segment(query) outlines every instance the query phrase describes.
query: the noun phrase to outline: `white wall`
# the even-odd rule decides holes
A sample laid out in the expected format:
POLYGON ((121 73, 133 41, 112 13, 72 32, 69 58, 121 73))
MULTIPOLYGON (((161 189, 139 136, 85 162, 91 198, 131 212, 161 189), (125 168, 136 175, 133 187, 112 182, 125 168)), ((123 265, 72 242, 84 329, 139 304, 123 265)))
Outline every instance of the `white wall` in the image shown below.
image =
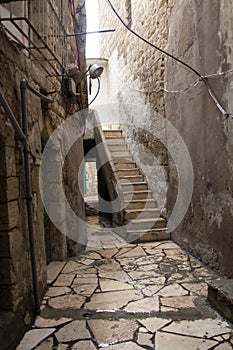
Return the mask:
MULTIPOLYGON (((113 129, 119 126, 119 114, 117 109, 112 105, 113 101, 111 97, 112 93, 109 82, 109 64, 108 60, 99 58, 97 59, 92 59, 87 59, 87 66, 95 63, 104 67, 104 70, 100 78, 100 90, 99 94, 93 103, 91 103, 90 108, 97 110, 100 120, 103 129, 113 129)), ((98 88, 98 84, 97 80, 92 80, 92 91, 91 96, 88 91, 88 98, 89 104, 95 96, 98 88)), ((89 85, 89 80, 88 83, 89 85)))

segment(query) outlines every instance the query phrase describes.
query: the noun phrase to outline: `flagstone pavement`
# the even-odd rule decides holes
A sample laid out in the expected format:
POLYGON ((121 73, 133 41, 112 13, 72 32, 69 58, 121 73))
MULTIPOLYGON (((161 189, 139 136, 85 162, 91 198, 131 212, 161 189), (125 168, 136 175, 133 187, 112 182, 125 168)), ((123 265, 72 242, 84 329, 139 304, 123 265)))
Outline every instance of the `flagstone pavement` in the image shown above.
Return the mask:
POLYGON ((41 315, 37 317, 33 326, 25 335, 16 350, 69 350, 73 349, 82 350, 106 349, 117 350, 136 350, 140 349, 155 350, 227 350, 233 349, 232 325, 222 318, 207 302, 207 282, 219 278, 218 274, 204 266, 197 260, 182 250, 178 245, 171 241, 148 243, 109 246, 106 242, 101 244, 102 237, 97 235, 95 239, 99 246, 94 248, 89 247, 83 254, 66 262, 52 262, 48 267, 48 288, 43 300, 41 308, 41 315))

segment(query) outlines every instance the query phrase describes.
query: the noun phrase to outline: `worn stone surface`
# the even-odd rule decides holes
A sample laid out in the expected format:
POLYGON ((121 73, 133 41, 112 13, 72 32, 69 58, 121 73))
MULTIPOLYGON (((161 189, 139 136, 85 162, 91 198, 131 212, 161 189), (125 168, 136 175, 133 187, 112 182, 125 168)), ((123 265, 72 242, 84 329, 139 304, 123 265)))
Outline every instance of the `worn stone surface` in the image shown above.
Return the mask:
POLYGON ((138 327, 138 325, 135 321, 127 320, 119 320, 115 321, 103 320, 89 320, 88 323, 94 335, 94 336, 98 343, 102 346, 110 344, 114 344, 118 342, 133 340, 133 335, 135 331, 138 327))
POLYGON ((141 295, 139 292, 132 290, 128 290, 126 291, 117 291, 101 293, 97 293, 93 295, 90 301, 91 302, 89 302, 85 304, 85 308, 90 310, 94 309, 101 310, 116 310, 121 308, 126 305, 132 300, 137 300, 143 297, 141 295))
POLYGON ((67 296, 56 297, 49 300, 49 306, 56 309, 76 309, 81 307, 84 302, 85 302, 86 298, 80 295, 65 295, 67 296))
POLYGON ((93 275, 89 274, 91 275, 87 274, 85 277, 85 274, 77 277, 76 277, 74 281, 73 280, 73 285, 77 285, 76 286, 85 284, 89 284, 94 285, 92 284, 97 284, 97 279, 96 275, 93 275))
POLYGON ((174 285, 170 285, 163 288, 156 294, 159 295, 163 297, 182 296, 188 295, 188 291, 183 289, 180 285, 176 284, 172 284, 174 285))
POLYGON ((66 326, 63 327, 55 334, 58 341, 61 342, 67 342, 76 340, 80 339, 84 339, 91 338, 89 331, 86 329, 86 325, 85 321, 74 321, 72 322, 66 326))
MULTIPOLYGON (((222 319, 208 304, 203 292, 208 284, 202 281, 203 276, 195 277, 195 283, 187 282, 181 283, 180 280, 186 279, 190 280, 198 268, 207 271, 202 264, 194 263, 198 267, 193 267, 193 260, 191 256, 182 252, 186 259, 180 259, 180 250, 170 242, 165 242, 161 245, 155 243, 139 244, 140 250, 147 250, 147 254, 139 257, 127 257, 120 259, 118 253, 111 258, 96 258, 94 266, 89 269, 82 262, 89 256, 86 252, 75 258, 75 263, 67 264, 67 272, 62 271, 59 275, 76 276, 70 287, 54 287, 54 282, 50 287, 49 291, 64 292, 63 288, 68 288, 70 294, 58 296, 50 296, 46 295, 43 301, 43 308, 41 316, 36 319, 35 330, 41 330, 54 329, 54 343, 60 350, 67 350, 71 344, 80 350, 96 348, 117 349, 152 349, 167 350, 180 349, 189 350, 197 349, 208 350, 214 347, 222 349, 231 347, 232 326, 222 319), (143 273, 143 279, 134 279, 132 273, 143 273), (88 284, 75 284, 77 279, 88 280, 88 284), (150 269, 151 265, 157 265, 156 269, 150 269), (163 244, 167 249, 160 249, 163 244), (173 254, 166 253, 172 249, 173 254), (163 284, 157 284, 158 279, 163 284), (89 270, 96 273, 89 274, 89 270), (106 274, 108 278, 102 276, 106 274)), ((126 248, 119 248, 118 252, 130 254, 130 250, 135 250, 135 244, 126 248)), ((46 341, 42 339, 41 346, 45 347, 46 341)), ((213 275, 213 271, 209 271, 209 277, 213 275)), ((34 335, 29 333, 28 339, 34 335)), ((70 284, 69 278, 66 283, 70 284)))
POLYGON ((191 295, 200 295, 206 297, 207 297, 207 288, 208 290, 207 284, 203 283, 183 283, 182 285, 185 289, 189 290, 191 295))
POLYGON ((90 341, 80 341, 76 343, 72 346, 72 349, 77 350, 96 350, 96 348, 92 342, 90 341))
POLYGON ((24 337, 20 343, 17 348, 17 350, 30 350, 38 345, 42 340, 46 338, 53 333, 54 333, 55 329, 56 328, 49 328, 47 329, 33 329, 26 333, 24 337))
POLYGON ((208 299, 211 304, 225 317, 231 322, 233 322, 233 291, 232 293, 233 279, 220 278, 218 280, 212 281, 208 284, 208 299))
POLYGON ((108 249, 106 250, 100 250, 99 253, 103 258, 105 258, 109 259, 113 257, 118 251, 118 249, 108 249))
POLYGON ((140 320, 140 323, 146 327, 150 332, 154 333, 156 332, 171 322, 171 319, 149 318, 147 319, 140 320))
POLYGON ((65 262, 61 261, 62 262, 57 261, 53 261, 48 265, 47 272, 47 283, 50 284, 56 279, 63 268, 65 264, 65 262))
POLYGON ((128 312, 145 312, 149 313, 155 311, 159 311, 159 298, 157 297, 150 297, 152 298, 147 298, 137 301, 131 301, 125 309, 128 312))
POLYGON ((133 289, 133 286, 129 284, 124 283, 113 280, 108 279, 104 279, 100 278, 100 288, 102 292, 121 290, 133 289))
POLYGON ((53 345, 54 343, 53 338, 49 338, 47 339, 40 344, 40 345, 36 347, 36 350, 53 350, 53 345))
POLYGON ((228 343, 225 343, 221 344, 214 349, 221 350, 231 350, 232 348, 232 346, 228 343))
POLYGON ((64 318, 52 319, 48 319, 41 317, 38 316, 36 319, 35 324, 36 327, 39 328, 50 328, 59 326, 65 323, 67 323, 73 319, 69 318, 64 318))
POLYGON ((147 334, 140 332, 138 334, 137 340, 138 344, 139 344, 143 346, 147 346, 151 347, 153 346, 152 339, 153 338, 152 334, 147 334))
POLYGON ((155 338, 156 350, 174 349, 185 350, 192 350, 196 349, 203 350, 207 350, 214 346, 215 345, 217 345, 217 342, 212 340, 200 339, 182 336, 181 335, 164 333, 160 332, 157 332, 155 338))
POLYGON ((87 296, 91 296, 98 286, 99 285, 95 284, 89 283, 91 284, 85 284, 75 285, 74 284, 73 289, 77 294, 87 296))
POLYGON ((194 302, 197 298, 198 297, 190 296, 185 296, 181 297, 166 297, 161 299, 161 302, 163 306, 165 306, 179 309, 184 308, 195 308, 195 304, 194 302))
POLYGON ((69 286, 67 287, 71 286, 72 283, 74 279, 75 275, 71 274, 60 274, 56 280, 53 285, 56 287, 60 287, 64 286, 62 287, 69 286))
POLYGON ((70 293, 71 291, 72 290, 68 287, 67 286, 63 287, 50 287, 45 296, 48 297, 52 297, 59 296, 70 293))
POLYGON ((228 324, 225 322, 218 320, 208 319, 204 319, 206 320, 186 321, 175 322, 170 325, 162 329, 167 332, 183 334, 183 335, 196 336, 202 338, 211 338, 218 335, 226 333, 230 333, 231 331, 228 324))
POLYGON ((132 342, 128 342, 124 343, 115 345, 113 345, 106 347, 106 349, 111 350, 140 350, 141 348, 140 346, 132 342))
POLYGON ((70 260, 72 261, 68 261, 65 265, 62 271, 64 273, 73 273, 77 272, 81 270, 81 268, 86 268, 83 265, 77 262, 70 260))

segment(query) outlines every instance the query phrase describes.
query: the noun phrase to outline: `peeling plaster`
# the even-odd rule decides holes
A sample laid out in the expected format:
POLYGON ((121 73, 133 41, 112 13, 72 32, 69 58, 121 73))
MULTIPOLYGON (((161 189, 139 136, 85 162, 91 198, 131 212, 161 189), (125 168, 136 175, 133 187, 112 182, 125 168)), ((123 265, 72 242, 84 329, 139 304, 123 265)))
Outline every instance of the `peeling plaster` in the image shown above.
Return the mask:
POLYGON ((209 194, 205 199, 201 198, 202 208, 208 220, 209 226, 217 225, 219 229, 220 229, 224 214, 225 214, 224 209, 224 208, 228 207, 231 215, 233 218, 233 199, 231 195, 229 194, 222 193, 218 194, 209 193, 209 194))

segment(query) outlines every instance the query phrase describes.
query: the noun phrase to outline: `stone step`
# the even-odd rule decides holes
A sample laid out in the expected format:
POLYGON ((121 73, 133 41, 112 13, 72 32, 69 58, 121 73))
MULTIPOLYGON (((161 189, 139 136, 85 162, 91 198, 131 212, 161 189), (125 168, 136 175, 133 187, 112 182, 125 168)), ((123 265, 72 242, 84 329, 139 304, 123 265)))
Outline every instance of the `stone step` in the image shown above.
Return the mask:
POLYGON ((105 136, 105 140, 108 145, 114 144, 119 143, 117 144, 121 143, 125 144, 125 140, 124 137, 120 137, 106 138, 105 136))
POLYGON ((135 210, 140 209, 140 210, 147 209, 156 208, 156 203, 154 199, 152 198, 150 199, 132 200, 124 200, 125 211, 126 210, 133 210, 137 209, 135 210))
MULTIPOLYGON (((125 157, 112 157, 111 161, 115 164, 116 163, 122 163, 126 162, 133 163, 135 164, 130 154, 129 156, 125 157)), ((123 170, 128 168, 122 168, 123 170)), ((137 165, 136 166, 137 168, 137 165)))
POLYGON ((104 130, 104 133, 105 137, 109 138, 116 137, 121 137, 122 135, 122 131, 120 130, 104 130))
POLYGON ((140 174, 141 175, 133 175, 127 176, 123 176, 119 177, 121 178, 121 182, 123 185, 124 181, 127 183, 130 181, 131 182, 143 182, 144 180, 144 176, 140 174))
POLYGON ((123 196, 125 200, 139 200, 143 199, 152 198, 152 192, 149 190, 145 190, 141 191, 133 191, 123 192, 123 196))
POLYGON ((223 277, 214 280, 209 282, 208 285, 208 301, 217 309, 220 314, 226 318, 232 323, 233 323, 233 279, 228 278, 223 276, 223 277))
POLYGON ((162 218, 149 218, 147 219, 141 219, 137 220, 137 219, 132 221, 127 224, 127 232, 136 231, 134 232, 143 231, 147 231, 153 229, 157 229, 166 228, 166 223, 164 219, 162 218))
POLYGON ((136 167, 136 163, 132 161, 126 159, 118 158, 114 158, 113 161, 114 165, 116 169, 135 169, 136 167))
POLYGON ((148 231, 144 230, 136 232, 132 231, 128 231, 125 237, 124 237, 127 242, 131 243, 150 242, 161 241, 165 240, 169 240, 171 239, 171 235, 166 228, 163 228, 159 229, 152 229, 148 231))
POLYGON ((122 184, 122 188, 123 192, 136 191, 146 191, 148 190, 148 186, 147 182, 143 181, 145 182, 124 183, 122 184))
POLYGON ((133 176, 140 175, 140 171, 139 168, 134 168, 132 169, 118 169, 116 172, 119 178, 125 178, 125 179, 130 176, 133 176))
POLYGON ((110 152, 115 151, 128 151, 128 149, 126 145, 122 143, 118 143, 120 144, 109 144, 108 147, 110 151, 110 152))
POLYGON ((110 153, 112 157, 123 158, 132 159, 132 156, 131 156, 129 151, 127 150, 111 151, 110 149, 110 153))
POLYGON ((160 214, 160 210, 158 209, 150 208, 152 209, 143 209, 125 210, 124 216, 126 221, 131 220, 133 220, 139 217, 140 215, 140 219, 153 218, 159 218, 160 214))

